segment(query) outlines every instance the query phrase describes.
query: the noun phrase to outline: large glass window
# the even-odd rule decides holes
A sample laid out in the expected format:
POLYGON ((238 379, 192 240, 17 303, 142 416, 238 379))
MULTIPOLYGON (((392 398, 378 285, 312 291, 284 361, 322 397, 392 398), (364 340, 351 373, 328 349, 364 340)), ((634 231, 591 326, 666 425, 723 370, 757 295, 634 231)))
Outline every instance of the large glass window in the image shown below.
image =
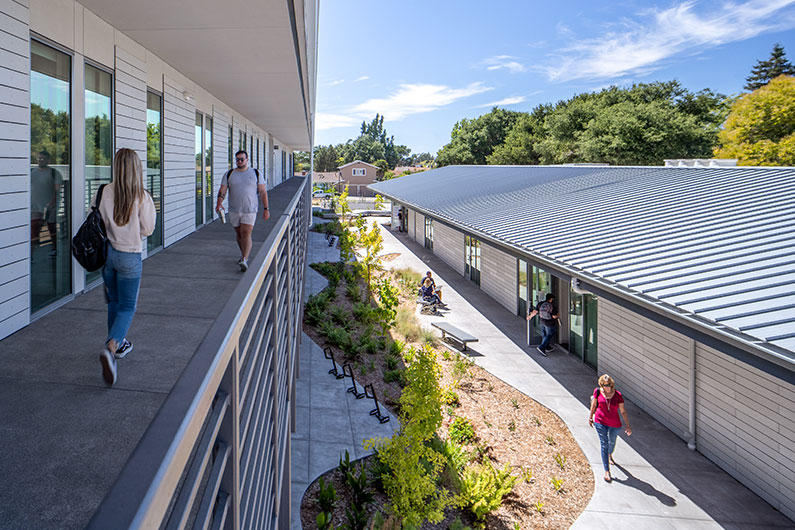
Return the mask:
POLYGON ((433 219, 425 217, 425 241, 424 246, 430 250, 433 250, 433 219))
POLYGON ((228 163, 230 170, 234 165, 233 160, 234 156, 233 139, 233 128, 230 124, 228 134, 228 163))
MULTIPOLYGON (((85 70, 85 165, 84 169, 85 181, 85 212, 90 211, 90 202, 100 185, 109 183, 112 179, 111 168, 113 151, 112 138, 112 79, 111 74, 87 64, 85 70)), ((100 277, 101 271, 95 271, 86 274, 86 282, 91 283, 100 277)))
POLYGON ((525 316, 529 313, 528 308, 529 293, 528 292, 528 263, 524 260, 518 258, 517 262, 518 304, 517 312, 519 316, 525 316))
POLYGON ((71 293, 71 260, 69 240, 71 231, 69 225, 71 197, 71 141, 71 59, 68 55, 36 41, 32 41, 30 58, 31 70, 31 119, 30 136, 31 158, 30 193, 31 233, 30 276, 31 310, 35 312, 71 293))
POLYGON ((205 164, 205 218, 208 222, 213 219, 213 174, 213 141, 212 137, 213 123, 213 119, 209 116, 205 116, 205 129, 204 138, 205 144, 204 148, 205 158, 204 162, 205 164))
POLYGON ((480 241, 473 237, 465 236, 465 257, 466 261, 465 266, 465 275, 478 285, 480 285, 480 259, 481 261, 480 241))
POLYGON ((195 224, 197 228, 203 224, 203 165, 204 161, 203 140, 203 115, 196 111, 195 118, 195 224))
POLYGON ((570 322, 569 337, 569 344, 570 352, 578 356, 586 363, 595 368, 597 364, 597 299, 595 295, 578 293, 570 288, 570 299, 569 318, 570 322))
POLYGON ((156 222, 153 234, 148 237, 147 246, 149 252, 163 246, 162 206, 162 143, 161 139, 162 123, 162 97, 150 91, 147 96, 147 187, 153 198, 156 210, 156 222))

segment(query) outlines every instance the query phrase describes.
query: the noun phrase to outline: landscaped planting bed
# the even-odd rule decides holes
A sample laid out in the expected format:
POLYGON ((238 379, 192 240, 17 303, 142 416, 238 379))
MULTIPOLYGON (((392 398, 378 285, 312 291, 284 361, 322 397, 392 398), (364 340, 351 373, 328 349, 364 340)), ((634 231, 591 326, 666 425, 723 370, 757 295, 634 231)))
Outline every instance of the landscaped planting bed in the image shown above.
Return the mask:
POLYGON ((410 270, 380 271, 377 260, 368 277, 373 293, 367 300, 367 275, 359 264, 312 264, 330 280, 330 287, 307 302, 305 330, 320 346, 330 345, 339 361, 350 362, 361 385, 372 383, 390 413, 401 421, 401 432, 389 439, 367 441, 378 453, 352 464, 341 458, 341 468, 328 472, 306 490, 301 513, 303 528, 388 528, 459 529, 479 527, 502 529, 568 528, 588 504, 594 489, 592 470, 564 423, 552 412, 474 364, 467 356, 440 345, 437 337, 417 324, 414 302, 420 275, 410 270))

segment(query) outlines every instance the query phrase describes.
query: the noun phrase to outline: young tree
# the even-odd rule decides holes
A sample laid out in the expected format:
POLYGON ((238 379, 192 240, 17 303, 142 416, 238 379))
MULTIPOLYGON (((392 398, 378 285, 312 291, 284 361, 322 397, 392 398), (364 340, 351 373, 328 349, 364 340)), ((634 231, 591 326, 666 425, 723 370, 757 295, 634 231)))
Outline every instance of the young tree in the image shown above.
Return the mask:
POLYGON ((767 84, 773 79, 781 75, 787 75, 791 76, 795 75, 795 68, 786 58, 786 53, 783 47, 777 42, 774 46, 769 59, 765 61, 758 61, 756 65, 752 68, 752 72, 750 76, 746 78, 747 83, 745 89, 751 91, 756 90, 767 84))
POLYGON ((715 156, 723 158, 738 158, 738 165, 756 165, 789 166, 795 165, 795 77, 779 76, 755 91, 744 95, 733 104, 724 129, 718 134, 722 147, 716 150, 715 156))
POLYGON ((383 268, 379 254, 383 249, 383 240, 380 230, 376 221, 374 220, 371 228, 367 230, 366 222, 363 217, 357 217, 356 222, 358 233, 358 240, 357 242, 363 253, 360 257, 360 262, 364 270, 368 299, 372 293, 373 275, 374 272, 383 268))

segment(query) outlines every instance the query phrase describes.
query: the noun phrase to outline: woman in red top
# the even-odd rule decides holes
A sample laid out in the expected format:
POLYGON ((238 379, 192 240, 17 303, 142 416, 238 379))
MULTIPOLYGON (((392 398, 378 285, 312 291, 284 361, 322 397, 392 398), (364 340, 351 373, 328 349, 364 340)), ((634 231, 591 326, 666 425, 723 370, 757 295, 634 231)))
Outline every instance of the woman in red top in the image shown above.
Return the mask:
POLYGON ((591 401, 589 424, 596 428, 600 440, 602 460, 605 472, 604 479, 607 483, 611 481, 610 468, 611 463, 615 465, 612 455, 615 447, 616 439, 622 425, 619 415, 619 410, 624 419, 626 435, 630 436, 632 432, 624 405, 624 400, 620 392, 616 390, 613 379, 609 375, 605 374, 598 378, 599 387, 595 389, 591 401))

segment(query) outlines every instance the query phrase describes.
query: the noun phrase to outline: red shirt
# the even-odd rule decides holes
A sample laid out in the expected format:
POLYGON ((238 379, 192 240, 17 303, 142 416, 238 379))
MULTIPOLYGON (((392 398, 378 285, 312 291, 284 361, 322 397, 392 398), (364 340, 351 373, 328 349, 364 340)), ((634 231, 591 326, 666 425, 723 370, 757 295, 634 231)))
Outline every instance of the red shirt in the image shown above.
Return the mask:
POLYGON ((619 405, 625 402, 620 392, 616 390, 610 399, 606 399, 597 387, 594 391, 594 396, 597 400, 598 405, 595 414, 594 421, 603 425, 617 428, 622 426, 619 414, 619 405))

